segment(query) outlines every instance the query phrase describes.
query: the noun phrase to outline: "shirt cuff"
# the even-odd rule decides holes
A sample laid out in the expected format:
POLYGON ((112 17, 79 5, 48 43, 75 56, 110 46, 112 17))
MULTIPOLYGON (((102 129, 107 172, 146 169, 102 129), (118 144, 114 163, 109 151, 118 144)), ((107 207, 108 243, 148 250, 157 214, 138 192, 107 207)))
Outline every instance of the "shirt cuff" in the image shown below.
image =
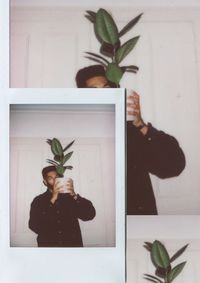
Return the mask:
POLYGON ((148 123, 147 126, 148 126, 148 130, 146 135, 144 137, 146 140, 150 141, 154 139, 158 136, 159 132, 158 130, 153 127, 151 123, 148 123))

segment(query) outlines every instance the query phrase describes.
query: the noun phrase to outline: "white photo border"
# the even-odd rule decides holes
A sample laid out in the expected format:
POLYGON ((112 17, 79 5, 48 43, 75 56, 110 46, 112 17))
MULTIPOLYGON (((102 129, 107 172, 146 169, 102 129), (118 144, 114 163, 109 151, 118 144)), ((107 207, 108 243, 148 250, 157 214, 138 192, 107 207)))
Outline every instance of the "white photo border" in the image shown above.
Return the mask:
POLYGON ((2 169, 2 194, 0 202, 0 220, 1 226, 0 241, 1 259, 3 259, 1 265, 2 269, 1 274, 2 282, 10 283, 27 282, 38 282, 42 279, 43 283, 70 281, 74 283, 94 283, 99 283, 101 282, 108 283, 112 282, 121 283, 125 282, 125 133, 125 89, 38 89, 9 89, 3 91, 3 102, 0 106, 0 112, 1 134, 4 138, 0 140, 0 147, 2 151, 2 158, 1 160, 4 165, 2 169), (89 104, 111 104, 115 106, 115 173, 116 178, 115 182, 116 186, 116 246, 111 248, 16 248, 10 247, 10 219, 9 170, 9 117, 11 104, 89 104))

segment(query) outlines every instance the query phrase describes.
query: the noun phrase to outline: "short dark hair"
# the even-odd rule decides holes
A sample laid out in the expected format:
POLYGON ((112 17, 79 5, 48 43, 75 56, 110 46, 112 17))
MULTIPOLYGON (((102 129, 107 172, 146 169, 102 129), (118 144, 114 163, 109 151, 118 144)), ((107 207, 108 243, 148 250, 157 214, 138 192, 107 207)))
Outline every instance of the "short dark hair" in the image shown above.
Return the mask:
MULTIPOLYGON (((79 70, 76 75, 76 83, 78 88, 86 88, 86 82, 87 80, 96 76, 105 76, 105 70, 103 66, 101 65, 93 65, 86 67, 79 70)), ((115 83, 108 81, 110 87, 115 88, 117 87, 115 83)))
POLYGON ((48 173, 52 171, 56 171, 56 167, 52 165, 53 166, 48 166, 43 168, 42 171, 43 180, 44 179, 46 179, 48 173))

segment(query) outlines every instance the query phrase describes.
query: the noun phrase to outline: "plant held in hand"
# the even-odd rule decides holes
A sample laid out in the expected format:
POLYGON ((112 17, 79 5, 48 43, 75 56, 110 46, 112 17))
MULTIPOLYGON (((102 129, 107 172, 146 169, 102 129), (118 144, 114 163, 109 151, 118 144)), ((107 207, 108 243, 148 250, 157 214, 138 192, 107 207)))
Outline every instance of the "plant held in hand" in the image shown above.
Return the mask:
POLYGON ((148 274, 144 274, 144 278, 149 281, 155 283, 170 283, 180 274, 184 267, 186 263, 186 261, 179 264, 172 268, 171 263, 179 257, 185 251, 188 246, 188 244, 183 247, 179 250, 170 258, 169 254, 166 248, 160 241, 156 240, 152 243, 146 241, 144 246, 150 253, 151 258, 152 262, 155 267, 156 268, 155 273, 156 276, 148 274))
POLYGON ((105 67, 106 76, 109 81, 113 82, 118 85, 124 73, 127 72, 137 73, 139 69, 136 65, 122 66, 119 65, 122 61, 132 50, 135 46, 138 41, 140 36, 133 37, 126 42, 121 45, 120 38, 137 24, 143 14, 142 13, 133 19, 119 31, 115 22, 111 15, 104 9, 100 8, 97 12, 91 11, 87 11, 86 18, 94 24, 94 28, 95 34, 97 38, 101 45, 100 49, 100 53, 109 58, 109 60, 106 58, 98 54, 90 52, 86 52, 87 56, 85 57, 99 63, 105 67))
POLYGON ((73 151, 70 152, 65 154, 65 153, 73 144, 75 140, 74 140, 70 143, 64 148, 62 146, 60 142, 57 138, 52 138, 54 139, 47 139, 47 143, 50 145, 51 149, 52 152, 54 156, 54 160, 47 159, 47 162, 56 167, 56 170, 59 176, 62 177, 64 176, 64 172, 68 169, 68 170, 72 170, 73 167, 71 166, 65 166, 66 162, 70 159, 73 153, 73 151))

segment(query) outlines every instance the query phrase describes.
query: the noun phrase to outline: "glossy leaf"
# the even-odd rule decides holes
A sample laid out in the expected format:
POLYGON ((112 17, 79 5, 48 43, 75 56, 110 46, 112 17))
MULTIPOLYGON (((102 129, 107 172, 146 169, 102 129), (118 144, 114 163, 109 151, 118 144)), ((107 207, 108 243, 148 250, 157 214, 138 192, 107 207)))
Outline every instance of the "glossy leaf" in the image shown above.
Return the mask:
POLYGON ((99 59, 102 59, 107 65, 109 62, 109 61, 100 55, 99 55, 95 53, 89 52, 84 52, 87 54, 95 57, 99 59))
POLYGON ((64 153, 67 149, 68 149, 74 144, 75 140, 74 140, 66 146, 63 150, 64 153))
POLYGON ((46 161, 51 164, 55 166, 56 166, 60 165, 55 161, 48 159, 46 161))
POLYGON ((138 37, 135 37, 129 40, 120 47, 117 51, 115 55, 116 62, 119 64, 132 50, 135 46, 137 42, 138 41, 140 36, 136 36, 138 37))
POLYGON ((154 264, 158 267, 165 268, 167 269, 170 265, 170 259, 167 251, 165 247, 162 243, 157 240, 153 242, 151 253, 151 257, 154 264))
POLYGON ((130 30, 130 29, 134 27, 140 19, 143 14, 142 12, 141 14, 140 14, 129 22, 125 27, 124 25, 124 27, 119 33, 119 37, 120 37, 130 30))
POLYGON ((189 244, 186 245, 179 250, 171 257, 170 262, 172 262, 176 259, 185 251, 189 244))
POLYGON ((63 151, 62 146, 59 140, 55 138, 53 138, 51 145, 51 149, 53 154, 56 155, 62 156, 63 151))
POLYGON ((51 147, 52 141, 51 139, 47 139, 46 141, 51 147))
POLYGON ((145 243, 144 247, 149 251, 151 252, 151 251, 153 244, 149 242, 143 242, 145 243))
POLYGON ((85 56, 85 58, 89 59, 105 67, 106 67, 106 64, 102 61, 99 59, 93 57, 87 56, 85 56))
POLYGON ((103 9, 99 9, 96 15, 95 31, 96 31, 97 36, 101 41, 109 43, 113 45, 117 43, 119 39, 117 26, 116 25, 112 17, 107 11, 103 9))
POLYGON ((117 84, 118 85, 123 75, 123 72, 119 66, 115 63, 109 63, 106 70, 106 73, 105 73, 108 80, 117 84))
POLYGON ((62 165, 64 165, 71 157, 73 153, 73 152, 74 151, 70 152, 64 156, 63 160, 62 161, 62 165))
POLYGON ((94 12, 89 10, 85 12, 89 13, 84 16, 93 23, 97 22, 96 21, 96 12, 94 12))
POLYGON ((176 266, 168 273, 167 278, 168 282, 172 282, 180 273, 183 269, 186 263, 187 262, 183 262, 181 263, 176 266))
POLYGON ((73 168, 73 166, 64 166, 65 169, 72 170, 73 168))
POLYGON ((62 177, 65 171, 65 168, 63 166, 59 165, 56 167, 56 169, 57 173, 62 177))

